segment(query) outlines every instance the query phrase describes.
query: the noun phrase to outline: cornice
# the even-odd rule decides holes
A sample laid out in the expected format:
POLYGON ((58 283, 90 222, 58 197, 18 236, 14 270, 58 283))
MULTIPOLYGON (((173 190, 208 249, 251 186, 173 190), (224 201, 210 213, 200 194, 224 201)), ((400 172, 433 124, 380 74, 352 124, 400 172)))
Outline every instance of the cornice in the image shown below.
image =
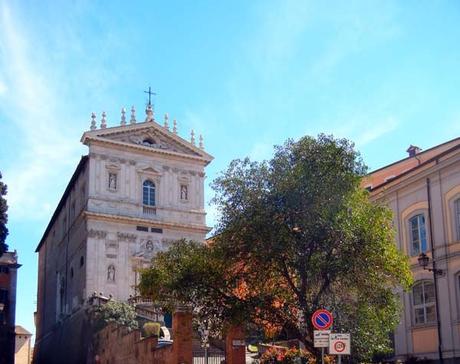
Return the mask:
POLYGON ((190 224, 172 223, 161 221, 154 221, 147 219, 124 216, 106 214, 86 211, 84 213, 86 217, 101 221, 121 223, 132 224, 145 224, 156 227, 161 228, 174 229, 178 229, 188 231, 204 233, 206 234, 212 230, 212 228, 206 226, 194 224, 190 224))

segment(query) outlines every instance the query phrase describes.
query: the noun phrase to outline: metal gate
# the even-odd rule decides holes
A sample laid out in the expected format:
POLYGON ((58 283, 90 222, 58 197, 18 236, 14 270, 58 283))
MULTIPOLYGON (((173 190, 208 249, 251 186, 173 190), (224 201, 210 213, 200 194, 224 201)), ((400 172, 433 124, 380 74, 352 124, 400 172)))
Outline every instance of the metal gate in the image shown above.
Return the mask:
POLYGON ((206 353, 204 348, 196 350, 193 350, 193 364, 221 364, 225 363, 225 352, 217 348, 212 347, 207 350, 207 362, 206 359, 206 353))

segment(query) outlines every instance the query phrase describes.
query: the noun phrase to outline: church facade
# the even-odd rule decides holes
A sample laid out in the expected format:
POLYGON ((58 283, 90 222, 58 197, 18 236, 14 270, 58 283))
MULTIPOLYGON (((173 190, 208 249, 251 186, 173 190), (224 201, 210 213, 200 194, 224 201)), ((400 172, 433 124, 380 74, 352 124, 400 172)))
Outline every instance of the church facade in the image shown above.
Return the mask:
POLYGON ((67 336, 80 336, 85 334, 84 314, 85 304, 93 293, 125 301, 135 296, 139 277, 138 268, 147 267, 156 252, 167 249, 174 241, 184 238, 202 242, 210 229, 206 226, 204 202, 205 168, 214 158, 204 151, 201 135, 197 147, 193 131, 189 142, 178 135, 175 120, 171 129, 166 114, 163 126, 155 121, 152 107, 148 105, 144 122, 136 122, 135 109, 131 110, 131 117, 128 122, 123 109, 120 125, 115 127, 107 127, 106 116, 103 112, 100 128, 96 127, 95 114, 92 115, 91 130, 84 133, 80 141, 89 148, 89 153, 82 157, 54 213, 36 250, 39 256, 36 328, 35 363, 48 363, 69 361, 69 357, 77 356, 70 362, 84 362, 79 349, 67 336), (59 345, 60 351, 53 350, 59 345))

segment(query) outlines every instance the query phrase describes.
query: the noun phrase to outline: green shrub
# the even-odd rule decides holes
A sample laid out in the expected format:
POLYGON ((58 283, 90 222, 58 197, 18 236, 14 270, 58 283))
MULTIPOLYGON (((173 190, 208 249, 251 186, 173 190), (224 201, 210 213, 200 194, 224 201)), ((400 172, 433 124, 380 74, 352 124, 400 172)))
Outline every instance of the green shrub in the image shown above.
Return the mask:
POLYGON ((148 322, 144 324, 143 327, 142 333, 144 337, 149 337, 154 336, 159 337, 160 331, 161 326, 160 323, 154 322, 148 322))

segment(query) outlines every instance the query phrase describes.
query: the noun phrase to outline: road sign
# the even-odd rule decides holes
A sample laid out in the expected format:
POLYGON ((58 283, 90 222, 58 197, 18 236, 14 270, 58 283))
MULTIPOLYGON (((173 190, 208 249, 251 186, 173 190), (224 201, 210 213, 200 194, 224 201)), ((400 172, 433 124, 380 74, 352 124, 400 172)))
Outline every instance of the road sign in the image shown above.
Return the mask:
POLYGON ((314 330, 314 347, 322 348, 327 347, 329 347, 329 336, 331 332, 330 330, 314 330))
POLYGON ((326 330, 330 328, 332 326, 333 320, 332 314, 328 311, 324 309, 321 309, 314 312, 311 319, 314 327, 319 330, 326 330))
POLYGON ((330 333, 329 348, 329 354, 336 355, 350 355, 351 351, 351 339, 350 334, 348 334, 330 333))

